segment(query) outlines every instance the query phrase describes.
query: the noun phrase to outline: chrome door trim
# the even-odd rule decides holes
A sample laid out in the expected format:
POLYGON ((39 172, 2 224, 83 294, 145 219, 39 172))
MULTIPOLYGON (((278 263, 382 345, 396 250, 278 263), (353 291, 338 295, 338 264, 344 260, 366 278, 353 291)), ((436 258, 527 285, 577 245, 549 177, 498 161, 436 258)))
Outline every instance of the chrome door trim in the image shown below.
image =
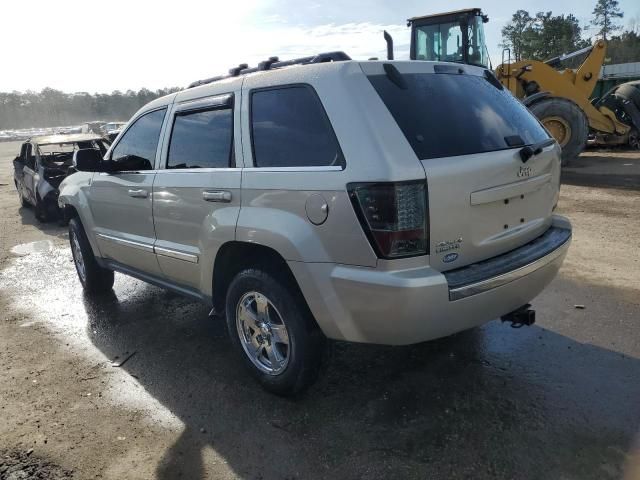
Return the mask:
POLYGON ((162 256, 176 259, 196 264, 198 263, 199 259, 197 255, 191 254, 162 247, 155 246, 154 249, 155 253, 162 256))
POLYGON ((101 233, 97 233, 97 236, 103 239, 117 244, 134 248, 150 253, 154 253, 154 248, 152 245, 140 242, 130 240, 106 234, 101 233))
POLYGON ((232 91, 231 93, 221 94, 213 96, 202 97, 195 99, 186 100, 175 103, 174 112, 178 113, 182 113, 196 110, 212 108, 212 109, 219 108, 233 108, 234 95, 232 91))
POLYGON ((283 167, 257 167, 253 166, 244 168, 245 171, 258 172, 312 172, 335 171, 341 171, 345 169, 345 167, 334 165, 329 165, 325 166, 311 166, 303 167, 305 166, 283 167))
POLYGON ((547 255, 517 269, 511 271, 482 281, 452 289, 449 289, 449 299, 453 301, 461 299, 493 289, 519 279, 536 271, 548 265, 567 252, 571 240, 571 236, 566 241, 555 250, 551 252, 547 255))

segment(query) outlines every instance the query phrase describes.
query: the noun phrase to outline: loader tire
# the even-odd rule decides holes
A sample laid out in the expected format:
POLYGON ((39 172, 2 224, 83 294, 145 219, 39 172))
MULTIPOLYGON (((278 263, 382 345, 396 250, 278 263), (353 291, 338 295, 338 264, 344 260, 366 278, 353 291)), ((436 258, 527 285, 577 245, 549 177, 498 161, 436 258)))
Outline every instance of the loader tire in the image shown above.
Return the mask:
POLYGON ((542 99, 529 107, 532 113, 536 116, 549 132, 558 142, 562 148, 562 164, 564 165, 579 156, 586 146, 589 129, 587 119, 585 114, 580 107, 571 101, 566 99, 554 97, 542 99))
POLYGON ((640 108, 640 89, 635 87, 635 85, 631 83, 627 83, 619 86, 615 94, 616 96, 620 97, 625 100, 631 100, 636 107, 640 108))

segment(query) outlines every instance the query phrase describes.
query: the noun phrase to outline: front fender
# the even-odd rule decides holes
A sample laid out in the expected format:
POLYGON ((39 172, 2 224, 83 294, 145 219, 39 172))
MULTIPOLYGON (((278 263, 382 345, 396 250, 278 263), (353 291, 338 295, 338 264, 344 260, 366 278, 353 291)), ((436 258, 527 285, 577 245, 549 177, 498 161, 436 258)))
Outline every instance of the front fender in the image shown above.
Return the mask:
POLYGON ((73 207, 77 212, 95 256, 101 258, 101 253, 93 232, 95 231, 95 225, 89 201, 90 189, 94 173, 92 172, 76 172, 63 180, 59 187, 58 206, 64 212, 67 207, 73 207))

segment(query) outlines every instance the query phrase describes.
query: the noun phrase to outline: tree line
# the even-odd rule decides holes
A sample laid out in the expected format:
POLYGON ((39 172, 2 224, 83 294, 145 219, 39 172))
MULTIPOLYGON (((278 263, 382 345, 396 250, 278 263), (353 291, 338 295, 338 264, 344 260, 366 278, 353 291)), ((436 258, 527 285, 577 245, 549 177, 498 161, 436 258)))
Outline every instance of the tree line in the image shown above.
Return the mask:
POLYGON ((581 27, 577 18, 572 14, 555 16, 550 12, 537 12, 534 16, 525 10, 518 10, 512 16, 511 20, 502 30, 502 47, 510 49, 511 59, 517 61, 525 59, 545 60, 592 45, 596 38, 601 38, 607 41, 607 56, 606 63, 620 63, 640 61, 640 38, 638 25, 632 25, 630 29, 621 32, 619 21, 624 15, 619 7, 618 0, 598 0, 593 11, 590 26, 595 27, 595 38, 585 38, 584 34, 588 27, 581 27))
POLYGON ((94 120, 118 121, 127 121, 140 107, 157 98, 181 90, 177 88, 160 89, 153 91, 143 88, 138 91, 129 90, 125 92, 115 91, 110 94, 80 92, 71 94, 50 88, 46 88, 39 92, 28 91, 22 92, 0 93, 0 130, 36 127, 47 127, 75 125, 94 120))

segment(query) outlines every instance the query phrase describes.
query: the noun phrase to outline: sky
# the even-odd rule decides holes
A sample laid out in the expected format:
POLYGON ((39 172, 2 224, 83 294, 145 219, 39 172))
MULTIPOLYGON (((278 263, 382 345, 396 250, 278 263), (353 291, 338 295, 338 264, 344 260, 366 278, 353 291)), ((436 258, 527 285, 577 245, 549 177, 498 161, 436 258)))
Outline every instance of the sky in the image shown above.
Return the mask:
MULTIPOLYGON (((386 48, 382 33, 386 29, 394 38, 396 58, 407 58, 410 37, 406 22, 408 17, 479 6, 491 19, 485 26, 489 50, 494 65, 500 63, 500 31, 516 10, 552 11, 555 15, 573 13, 583 26, 588 26, 595 0, 539 0, 535 2, 498 0, 431 2, 427 0, 263 0, 205 1, 187 0, 173 1, 111 0, 98 2, 69 0, 11 0, 0 6, 0 91, 36 91, 49 87, 68 92, 111 92, 115 90, 185 86, 195 80, 223 73, 240 62, 254 65, 270 56, 286 59, 326 51, 343 50, 354 59, 385 58, 386 48)), ((620 7, 626 13, 622 23, 626 27, 633 18, 640 25, 640 3, 636 0, 620 0, 620 7)), ((587 38, 595 33, 592 28, 585 31, 587 38)))

